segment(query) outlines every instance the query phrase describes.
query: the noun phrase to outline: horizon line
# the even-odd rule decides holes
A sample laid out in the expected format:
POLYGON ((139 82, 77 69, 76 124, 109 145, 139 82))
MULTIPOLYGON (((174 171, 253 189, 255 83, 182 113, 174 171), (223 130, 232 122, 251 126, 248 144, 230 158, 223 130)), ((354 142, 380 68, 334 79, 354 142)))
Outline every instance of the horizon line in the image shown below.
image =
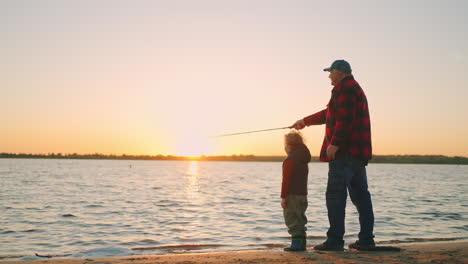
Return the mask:
MULTIPOLYGON (((61 156, 65 157, 70 156, 98 156, 121 157, 167 157, 190 158, 213 157, 231 157, 235 156, 244 157, 282 157, 287 156, 286 154, 280 155, 276 154, 268 155, 243 154, 241 153, 233 154, 211 155, 202 154, 194 156, 188 156, 172 154, 128 154, 124 153, 120 154, 112 153, 101 153, 97 152, 91 153, 75 153, 77 152, 69 153, 56 152, 40 153, 31 153, 19 152, 15 153, 11 152, 0 152, 0 157, 4 155, 17 155, 40 156, 61 156)), ((383 156, 413 156, 436 157, 463 158, 468 158, 468 156, 456 155, 430 154, 373 154, 372 157, 383 156)), ((317 155, 311 155, 316 158, 320 156, 317 155)))

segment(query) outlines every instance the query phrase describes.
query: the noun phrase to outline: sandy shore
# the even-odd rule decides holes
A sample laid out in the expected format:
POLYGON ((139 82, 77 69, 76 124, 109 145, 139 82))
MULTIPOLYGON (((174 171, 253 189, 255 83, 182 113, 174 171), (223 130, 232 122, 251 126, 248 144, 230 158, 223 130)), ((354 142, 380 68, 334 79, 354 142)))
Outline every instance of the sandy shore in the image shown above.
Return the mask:
POLYGON ((468 263, 468 241, 462 241, 460 242, 426 243, 403 245, 399 244, 394 245, 403 249, 399 252, 361 252, 352 250, 341 252, 323 252, 313 251, 311 247, 306 252, 298 253, 291 253, 280 250, 260 250, 207 253, 164 255, 137 255, 125 257, 82 259, 72 259, 56 258, 27 261, 1 261, 2 264, 99 264, 146 264, 169 263, 187 264, 192 263, 240 263, 244 264, 277 263, 381 263, 468 263))

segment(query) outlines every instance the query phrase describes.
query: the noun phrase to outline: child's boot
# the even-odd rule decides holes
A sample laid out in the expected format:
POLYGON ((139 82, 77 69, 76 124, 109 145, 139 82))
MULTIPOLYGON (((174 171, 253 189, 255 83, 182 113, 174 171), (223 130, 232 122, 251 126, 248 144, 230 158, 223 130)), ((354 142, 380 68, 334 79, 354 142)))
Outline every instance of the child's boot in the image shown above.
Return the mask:
POLYGON ((283 249, 285 250, 283 251, 305 251, 306 249, 306 238, 304 237, 293 237, 291 241, 291 246, 283 249))

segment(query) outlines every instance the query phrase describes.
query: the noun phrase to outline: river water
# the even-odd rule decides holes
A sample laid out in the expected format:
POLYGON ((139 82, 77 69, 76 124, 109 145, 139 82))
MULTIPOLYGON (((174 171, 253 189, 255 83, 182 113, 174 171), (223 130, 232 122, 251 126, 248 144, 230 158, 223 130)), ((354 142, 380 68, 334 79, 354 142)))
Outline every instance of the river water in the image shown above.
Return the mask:
MULTIPOLYGON (((38 253, 44 255, 69 255, 79 257, 97 255, 159 254, 269 248, 280 248, 287 244, 289 238, 283 220, 280 204, 281 162, 218 162, 172 161, 96 160, 12 159, 0 159, 0 259, 28 257, 38 253)), ((369 164, 368 169, 369 187, 374 204, 376 241, 383 244, 392 243, 468 239, 468 166, 450 165, 425 165, 369 164)), ((308 237, 311 244, 323 242, 328 225, 325 203, 326 180, 328 167, 326 163, 310 163, 309 182, 308 237)), ((348 198, 345 242, 354 242, 359 231, 358 214, 348 198)))

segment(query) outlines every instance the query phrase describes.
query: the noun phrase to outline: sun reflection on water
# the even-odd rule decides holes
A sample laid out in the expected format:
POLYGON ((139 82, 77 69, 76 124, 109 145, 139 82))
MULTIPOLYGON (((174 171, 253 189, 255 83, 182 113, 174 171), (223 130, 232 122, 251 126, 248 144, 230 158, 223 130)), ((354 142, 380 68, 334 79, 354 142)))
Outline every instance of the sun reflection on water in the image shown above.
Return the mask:
POLYGON ((186 172, 186 177, 187 181, 186 188, 185 187, 188 196, 193 200, 191 201, 197 200, 198 197, 199 199, 199 162, 194 160, 189 162, 189 165, 186 172))
POLYGON ((196 177, 198 173, 198 168, 199 166, 198 161, 194 160, 189 162, 189 166, 187 172, 187 174, 191 176, 195 176, 196 177))
POLYGON ((177 228, 183 232, 177 232, 177 239, 182 242, 191 241, 198 238, 201 234, 199 228, 202 224, 202 220, 198 217, 200 216, 199 212, 203 206, 205 198, 200 192, 200 180, 199 161, 193 160, 188 162, 188 165, 185 174, 185 194, 187 202, 183 211, 182 216, 184 220, 184 224, 177 228))

